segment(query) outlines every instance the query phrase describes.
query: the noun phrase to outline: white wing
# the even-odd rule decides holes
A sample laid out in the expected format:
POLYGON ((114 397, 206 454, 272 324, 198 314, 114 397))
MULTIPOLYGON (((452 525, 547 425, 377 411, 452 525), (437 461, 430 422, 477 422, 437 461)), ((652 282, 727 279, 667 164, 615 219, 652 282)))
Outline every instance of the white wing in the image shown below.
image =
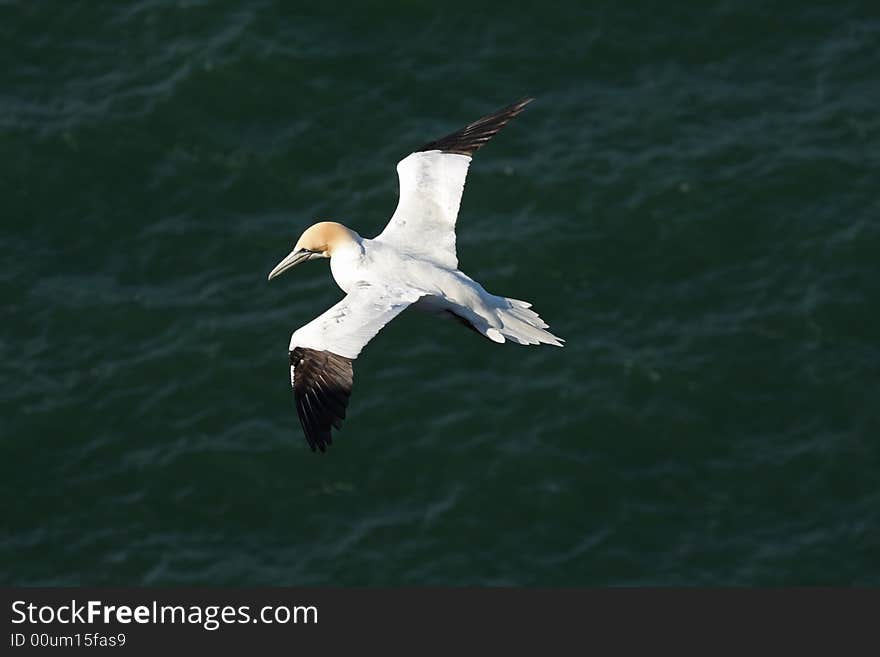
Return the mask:
POLYGON ((356 358, 364 347, 384 326, 421 296, 421 292, 411 289, 400 289, 360 282, 343 299, 319 316, 293 333, 290 342, 290 350, 299 347, 331 352, 350 359, 356 358))
POLYGON ((434 151, 412 153, 397 164, 400 187, 400 199, 396 210, 385 230, 377 239, 393 244, 397 248, 426 258, 451 268, 457 268, 455 225, 471 156, 434 151))
POLYGON ((398 206, 385 229, 376 239, 390 244, 402 251, 428 259, 450 268, 457 268, 455 226, 471 156, 527 105, 533 99, 527 98, 486 116, 456 132, 426 145, 399 162, 397 166, 400 189, 398 206))
POLYGON ((362 282, 356 285, 347 296, 324 313, 293 333, 289 347, 290 375, 298 413, 307 441, 313 451, 317 448, 323 452, 332 441, 331 427, 340 428, 345 415, 353 383, 353 361, 369 341, 389 322, 407 307, 421 297, 423 293, 408 289, 394 289, 362 282))

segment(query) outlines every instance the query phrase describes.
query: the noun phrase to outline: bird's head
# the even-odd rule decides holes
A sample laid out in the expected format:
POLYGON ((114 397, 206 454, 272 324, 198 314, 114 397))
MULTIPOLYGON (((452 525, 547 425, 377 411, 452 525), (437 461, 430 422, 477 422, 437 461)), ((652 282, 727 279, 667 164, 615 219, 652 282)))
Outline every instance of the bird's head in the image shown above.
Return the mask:
POLYGON ((330 258, 334 251, 357 241, 358 236, 355 232, 336 222, 320 222, 311 226, 302 233, 293 249, 268 275, 268 281, 304 261, 321 258, 330 258))

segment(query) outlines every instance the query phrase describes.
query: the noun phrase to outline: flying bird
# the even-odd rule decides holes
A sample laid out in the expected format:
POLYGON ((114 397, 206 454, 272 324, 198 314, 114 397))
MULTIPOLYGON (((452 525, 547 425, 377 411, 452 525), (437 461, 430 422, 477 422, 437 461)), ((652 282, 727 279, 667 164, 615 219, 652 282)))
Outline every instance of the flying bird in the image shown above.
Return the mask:
POLYGON ((267 275, 270 280, 297 265, 310 260, 329 258, 332 275, 346 296, 328 310, 293 333, 289 347, 290 378, 300 421, 310 448, 324 452, 332 442, 332 428, 341 429, 353 384, 353 362, 364 347, 383 327, 408 307, 456 320, 495 343, 510 341, 524 345, 548 344, 562 347, 563 340, 547 331, 548 325, 531 309, 529 302, 493 295, 457 268, 455 225, 471 157, 534 98, 525 98, 416 150, 398 163, 399 199, 396 210, 382 233, 370 240, 337 222, 322 221, 307 228, 290 253, 267 275))

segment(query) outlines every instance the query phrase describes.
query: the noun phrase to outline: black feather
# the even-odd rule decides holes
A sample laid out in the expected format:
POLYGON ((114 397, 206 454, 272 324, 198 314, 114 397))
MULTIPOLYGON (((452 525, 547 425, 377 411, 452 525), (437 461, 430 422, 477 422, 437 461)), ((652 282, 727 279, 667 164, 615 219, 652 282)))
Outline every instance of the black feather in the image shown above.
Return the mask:
POLYGON ((324 452, 327 446, 332 444, 332 428, 341 429, 353 383, 352 359, 326 351, 297 347, 289 352, 290 365, 293 370, 293 387, 298 415, 310 448, 324 452))
POLYGON ((513 118, 519 114, 534 98, 528 97, 482 118, 451 134, 431 142, 416 150, 418 152, 434 150, 471 156, 484 145, 496 134, 513 118))

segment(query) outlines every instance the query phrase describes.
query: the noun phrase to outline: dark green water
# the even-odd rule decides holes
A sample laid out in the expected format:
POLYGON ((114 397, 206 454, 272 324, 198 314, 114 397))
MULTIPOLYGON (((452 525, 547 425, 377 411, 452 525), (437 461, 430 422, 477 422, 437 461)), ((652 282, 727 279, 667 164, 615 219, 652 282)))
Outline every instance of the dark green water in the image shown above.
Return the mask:
POLYGON ((0 294, 4 324, 0 346, 0 581, 7 584, 392 585, 880 584, 880 17, 876 3, 547 3, 539 10, 442 3, 379 2, 337 7, 325 3, 139 2, 0 2, 0 294), (461 267, 495 293, 527 299, 568 343, 564 349, 493 345, 456 325, 404 314, 379 336, 356 362, 356 386, 347 424, 327 456, 307 451, 288 384, 287 346, 290 333, 340 298, 325 263, 304 266, 268 285, 266 275, 308 223, 330 217, 371 236, 381 229, 396 204, 395 163, 413 148, 528 93, 539 99, 474 160, 458 224, 461 267))

